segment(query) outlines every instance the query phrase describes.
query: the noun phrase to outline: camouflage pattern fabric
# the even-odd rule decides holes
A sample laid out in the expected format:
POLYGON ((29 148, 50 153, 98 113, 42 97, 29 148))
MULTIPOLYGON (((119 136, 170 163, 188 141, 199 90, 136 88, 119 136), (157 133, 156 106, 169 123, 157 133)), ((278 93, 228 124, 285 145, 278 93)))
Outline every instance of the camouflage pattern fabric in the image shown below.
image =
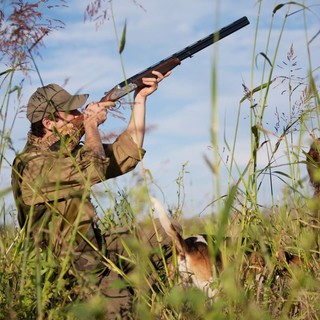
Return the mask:
MULTIPOLYGON (((122 271, 128 276, 138 268, 138 272, 142 269, 141 274, 146 274, 148 278, 145 282, 152 286, 157 285, 157 275, 162 273, 165 274, 165 264, 170 263, 172 255, 172 243, 171 238, 167 236, 158 219, 156 219, 144 225, 140 224, 133 230, 126 227, 113 228, 104 234, 105 241, 107 249, 107 257, 122 271), (132 263, 128 262, 133 253, 136 263, 132 263)), ((105 319, 132 319, 133 305, 133 292, 131 286, 125 287, 113 286, 112 283, 123 279, 122 274, 111 268, 108 275, 101 277, 101 281, 99 284, 99 289, 109 300, 107 307, 105 319)), ((146 284, 145 291, 150 291, 150 287, 146 284)), ((176 227, 181 230, 180 225, 176 224, 176 227)), ((138 290, 142 290, 141 285, 138 290)))
POLYGON ((96 225, 96 211, 90 200, 90 192, 93 185, 105 180, 121 175, 134 169, 144 155, 145 151, 138 148, 128 133, 124 132, 111 144, 104 144, 105 156, 98 156, 89 148, 79 143, 75 146, 75 138, 61 142, 58 149, 56 139, 52 141, 56 147, 51 151, 51 144, 29 133, 27 143, 22 153, 16 156, 12 168, 12 188, 18 212, 18 219, 20 226, 33 240, 35 246, 48 247, 60 259, 68 257, 76 272, 78 270, 98 270, 106 266, 101 264, 101 255, 104 251, 103 239, 96 225), (72 144, 72 152, 68 143, 72 144))
MULTIPOLYGON (((152 278, 152 268, 161 271, 164 267, 165 261, 171 258, 171 240, 165 234, 158 221, 148 226, 139 226, 133 230, 126 228, 119 228, 113 229, 102 235, 97 225, 95 208, 90 200, 90 192, 93 185, 102 181, 121 175, 134 169, 146 152, 142 149, 138 149, 128 133, 123 132, 113 144, 104 144, 105 157, 99 157, 81 143, 70 149, 70 145, 54 143, 54 148, 36 137, 29 134, 27 143, 22 153, 16 156, 12 169, 12 186, 18 212, 19 224, 34 241, 34 245, 51 250, 57 259, 64 262, 67 258, 71 273, 87 282, 94 275, 94 281, 93 286, 111 301, 107 305, 106 319, 128 318, 132 308, 132 288, 125 286, 119 289, 113 286, 113 282, 123 278, 123 274, 129 274, 143 263, 150 260, 150 284, 156 280, 152 278), (128 247, 141 263, 130 263, 122 257, 129 257, 128 247)), ((77 140, 70 139, 73 145, 77 140)))

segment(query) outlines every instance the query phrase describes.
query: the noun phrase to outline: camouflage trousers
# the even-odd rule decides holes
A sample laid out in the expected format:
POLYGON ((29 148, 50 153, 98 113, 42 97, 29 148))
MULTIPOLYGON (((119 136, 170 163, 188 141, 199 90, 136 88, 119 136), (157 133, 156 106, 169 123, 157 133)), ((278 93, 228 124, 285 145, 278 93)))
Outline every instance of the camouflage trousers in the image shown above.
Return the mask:
MULTIPOLYGON (((135 283, 138 280, 139 290, 140 294, 150 291, 150 286, 156 286, 158 277, 165 274, 165 265, 171 260, 172 250, 172 244, 171 240, 165 233, 158 220, 154 220, 155 225, 143 226, 133 232, 125 228, 119 228, 114 230, 110 230, 105 236, 107 251, 107 256, 124 274, 130 278, 130 274, 134 274, 135 283)), ((132 310, 133 296, 132 288, 125 286, 121 288, 112 285, 112 282, 117 281, 124 276, 116 270, 110 270, 109 274, 103 277, 99 285, 99 289, 109 300, 106 319, 117 319, 117 316, 122 319, 131 319, 130 314, 132 310)))
POLYGON ((71 265, 67 272, 79 283, 80 293, 85 288, 89 298, 96 293, 103 295, 107 300, 106 319, 130 319, 129 315, 132 309, 134 294, 134 289, 130 284, 130 276, 140 277, 139 282, 139 292, 150 290, 152 286, 156 285, 159 274, 164 274, 165 265, 170 261, 172 253, 172 243, 157 219, 131 226, 113 228, 103 234, 93 221, 84 216, 78 224, 74 224, 74 216, 51 215, 47 214, 33 224, 30 233, 35 245, 51 251, 63 265, 71 265), (67 218, 70 222, 66 223, 67 218))
MULTIPOLYGON (((135 283, 139 280, 139 294, 145 294, 150 292, 151 288, 157 285, 160 276, 165 274, 165 265, 170 262, 172 254, 172 243, 157 219, 156 219, 149 224, 139 225, 135 228, 121 227, 114 228, 102 235, 106 249, 105 254, 106 258, 105 260, 93 250, 91 246, 83 243, 77 247, 77 258, 75 259, 74 266, 78 274, 90 272, 91 275, 95 274, 97 281, 95 285, 97 291, 106 298, 106 308, 105 319, 132 319, 132 314, 134 307, 134 289, 130 284, 130 276, 134 275, 135 283)), ((97 230, 91 229, 89 233, 97 234, 97 230)))

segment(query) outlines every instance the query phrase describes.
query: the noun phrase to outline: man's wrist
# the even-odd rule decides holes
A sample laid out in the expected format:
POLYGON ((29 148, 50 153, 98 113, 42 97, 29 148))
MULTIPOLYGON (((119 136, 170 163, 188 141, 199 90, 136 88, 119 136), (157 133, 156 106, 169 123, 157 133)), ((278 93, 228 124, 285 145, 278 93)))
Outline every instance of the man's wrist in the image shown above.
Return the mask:
POLYGON ((98 121, 94 118, 87 118, 89 119, 85 119, 83 122, 83 124, 86 130, 88 128, 90 129, 97 128, 99 125, 98 121))
POLYGON ((146 102, 147 96, 144 96, 139 93, 135 96, 135 99, 134 100, 135 104, 139 104, 144 103, 146 102))

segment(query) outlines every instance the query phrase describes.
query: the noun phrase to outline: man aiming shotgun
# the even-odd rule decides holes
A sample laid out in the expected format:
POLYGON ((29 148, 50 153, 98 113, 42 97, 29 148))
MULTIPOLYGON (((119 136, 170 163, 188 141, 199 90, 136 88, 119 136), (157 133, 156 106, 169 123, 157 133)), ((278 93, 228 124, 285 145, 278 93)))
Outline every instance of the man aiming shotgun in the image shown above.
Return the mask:
POLYGON ((18 211, 19 224, 30 238, 36 250, 42 249, 51 250, 56 257, 68 265, 67 271, 88 289, 88 296, 98 290, 109 299, 106 318, 114 319, 120 316, 123 320, 129 317, 133 297, 130 288, 117 288, 111 284, 121 276, 113 267, 130 272, 133 267, 126 260, 126 251, 123 244, 132 236, 138 238, 146 251, 150 252, 150 259, 157 271, 164 268, 163 256, 167 261, 171 255, 171 242, 156 220, 156 229, 148 230, 138 227, 135 235, 131 235, 127 229, 110 230, 103 235, 98 227, 95 209, 90 199, 91 187, 98 183, 121 175, 133 170, 146 153, 143 147, 145 130, 146 101, 148 96, 156 91, 160 82, 169 75, 171 70, 185 58, 246 25, 248 21, 244 18, 239 22, 232 24, 207 38, 181 51, 178 56, 170 57, 118 85, 103 97, 100 102, 90 102, 82 113, 78 110, 87 102, 88 94, 72 95, 57 84, 51 84, 38 88, 30 97, 27 107, 27 117, 31 124, 26 145, 21 154, 16 156, 12 169, 12 187, 18 211), (115 106, 115 101, 134 89, 135 93, 132 114, 126 129, 112 144, 103 144, 98 127, 106 121, 108 109, 115 106), (151 254, 156 247, 162 247, 163 254, 151 254), (80 142, 84 135, 84 143, 80 142))

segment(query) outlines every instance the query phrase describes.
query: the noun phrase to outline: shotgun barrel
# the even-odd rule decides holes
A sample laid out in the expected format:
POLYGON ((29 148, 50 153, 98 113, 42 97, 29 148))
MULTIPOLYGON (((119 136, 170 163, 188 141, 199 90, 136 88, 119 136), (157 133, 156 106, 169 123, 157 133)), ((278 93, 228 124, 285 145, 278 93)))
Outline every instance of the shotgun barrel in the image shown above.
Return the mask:
POLYGON ((114 88, 107 92, 105 94, 101 101, 116 101, 137 88, 143 85, 142 78, 147 77, 155 77, 152 73, 152 71, 158 71, 163 74, 165 74, 174 68, 181 63, 184 59, 193 57, 192 56, 196 53, 202 50, 216 42, 222 39, 239 30, 244 27, 250 23, 248 19, 244 16, 230 24, 198 41, 177 52, 170 56, 151 66, 131 77, 118 84, 114 88))

